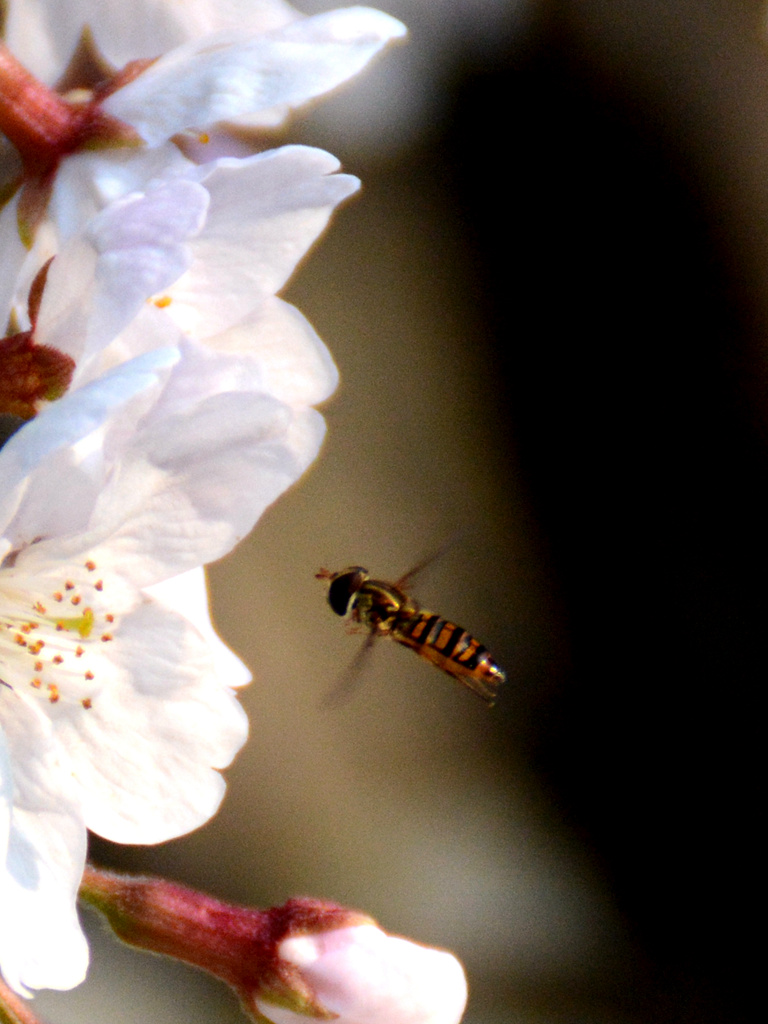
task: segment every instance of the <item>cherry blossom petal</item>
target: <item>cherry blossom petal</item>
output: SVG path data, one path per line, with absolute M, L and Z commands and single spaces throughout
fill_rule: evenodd
M 3 254 L 3 272 L 0 276 L 0 316 L 4 330 L 9 318 L 8 314 L 16 294 L 19 276 L 27 256 L 27 252 L 22 243 L 19 235 L 17 215 L 18 194 L 0 208 L 0 248 Z M 45 258 L 34 260 L 35 271 L 45 262 Z M 32 274 L 27 276 L 26 285 L 27 293 Z
M 102 53 L 117 68 L 136 58 L 152 58 L 193 38 L 236 26 L 250 33 L 265 32 L 279 27 L 300 16 L 283 0 L 185 0 L 181 4 L 154 0 L 132 0 L 130 18 L 121 6 L 100 0 L 11 0 L 4 34 L 6 43 L 31 71 L 46 82 L 54 82 L 74 51 L 83 25 L 89 26 Z
M 156 184 L 145 193 L 129 195 L 108 206 L 90 222 L 86 231 L 72 240 L 53 262 L 49 271 L 36 328 L 36 339 L 39 344 L 48 344 L 71 356 L 77 365 L 73 386 L 84 376 L 89 361 L 131 321 L 151 296 L 176 280 L 189 264 L 191 258 L 185 242 L 204 225 L 209 193 L 193 181 L 173 180 Z
M 248 533 L 259 516 L 304 470 L 317 453 L 324 431 L 322 416 L 310 409 L 297 413 L 270 396 L 246 391 L 211 395 L 191 411 L 161 417 L 162 429 L 153 429 L 151 422 L 137 435 L 135 447 L 124 456 L 120 469 L 101 494 L 93 517 L 94 529 L 105 538 L 97 548 L 118 560 L 122 572 L 140 587 L 148 586 L 225 554 Z
M 178 132 L 248 115 L 250 123 L 258 123 L 258 112 L 269 112 L 263 122 L 274 123 L 273 107 L 297 106 L 329 91 L 359 72 L 385 44 L 406 33 L 402 24 L 390 16 L 368 7 L 350 7 L 291 22 L 274 31 L 244 38 L 242 30 L 196 40 L 167 53 L 132 82 L 112 94 L 103 105 L 106 112 L 133 126 L 150 146 L 161 144 Z
M 70 354 L 77 363 L 73 388 L 95 377 L 112 364 L 125 360 L 156 344 L 168 344 L 169 323 L 153 328 L 144 307 L 152 295 L 179 331 L 199 337 L 215 336 L 256 313 L 259 305 L 283 286 L 299 261 L 327 223 L 335 205 L 357 189 L 358 179 L 337 172 L 338 162 L 325 151 L 293 145 L 240 161 L 225 159 L 200 168 L 186 165 L 186 178 L 177 166 L 168 179 L 158 179 L 143 193 L 133 193 L 113 203 L 94 218 L 85 232 L 73 238 L 51 264 L 36 329 L 36 340 Z M 107 345 L 127 325 L 131 328 L 106 352 Z M 328 396 L 325 385 L 313 402 Z M 295 336 L 299 314 L 295 314 L 292 332 Z
M 237 356 L 241 366 L 248 367 L 256 363 L 260 388 L 279 400 L 296 408 L 314 405 L 327 399 L 338 385 L 338 371 L 327 348 L 307 320 L 295 307 L 276 297 L 268 297 L 248 317 L 226 332 L 206 339 L 206 345 L 219 352 Z
M 4 688 L 0 695 L 3 728 L 0 732 L 0 767 L 5 840 L 7 844 L 0 871 L 0 913 L 4 925 L 0 931 L 0 962 L 6 982 L 24 995 L 37 988 L 69 989 L 83 981 L 88 961 L 87 943 L 81 931 L 76 908 L 77 891 L 86 856 L 86 831 L 79 805 L 68 784 L 66 768 L 57 755 L 49 724 L 34 708 L 29 707 L 13 692 Z
M 4 317 L 10 308 L 24 330 L 28 327 L 27 298 L 31 283 L 41 266 L 53 256 L 60 256 L 64 244 L 79 235 L 106 206 L 131 194 L 145 190 L 150 183 L 162 178 L 168 181 L 189 171 L 192 163 L 171 143 L 153 150 L 117 150 L 75 153 L 60 163 L 48 206 L 48 217 L 38 228 L 32 249 L 28 252 L 21 243 L 17 223 L 18 193 L 0 209 L 0 246 L 3 252 L 3 273 L 0 277 L 0 313 Z M 87 253 L 94 243 L 80 240 Z M 194 216 L 198 202 L 192 204 L 189 213 Z M 70 278 L 71 283 L 77 280 L 76 272 Z M 87 272 L 87 260 L 81 265 Z M 175 256 L 171 247 L 168 255 Z
M 184 616 L 207 641 L 214 664 L 217 677 L 230 687 L 239 688 L 250 682 L 252 678 L 250 670 L 222 640 L 216 632 L 211 619 L 205 569 L 199 567 L 180 574 L 153 586 L 144 588 L 144 592 L 154 600 Z
M 133 423 L 143 408 L 156 402 L 158 393 L 179 355 L 177 348 L 164 348 L 142 355 L 117 367 L 89 385 L 69 392 L 16 432 L 0 450 L 0 473 L 4 482 L 0 497 L 0 529 L 5 547 L 18 548 L 38 537 L 68 532 L 88 522 L 98 492 L 103 485 L 103 468 L 100 461 L 105 424 L 110 423 L 110 443 L 116 445 L 115 435 L 121 422 Z M 89 496 L 78 485 L 84 476 L 92 482 Z M 67 479 L 67 500 L 62 502 L 61 479 Z
M 335 206 L 359 188 L 358 178 L 336 172 L 340 166 L 336 158 L 321 150 L 300 146 L 286 146 L 245 160 L 223 159 L 199 169 L 199 179 L 210 195 L 210 208 L 204 230 L 189 242 L 193 264 L 167 291 L 173 302 L 168 312 L 185 332 L 197 338 L 215 334 L 237 323 L 264 299 L 284 286 L 297 264 L 327 224 Z
M 152 149 L 114 149 L 106 151 L 84 151 L 75 153 L 61 163 L 48 207 L 49 219 L 57 225 L 53 240 L 60 249 L 59 239 L 65 241 L 81 231 L 101 209 L 131 193 L 146 190 L 147 184 L 158 179 L 184 175 L 191 163 L 173 143 Z M 39 251 L 38 259 L 52 255 L 58 249 L 51 249 L 49 243 L 49 251 L 43 252 L 41 246 L 35 246 Z
M 113 619 L 108 635 L 100 630 L 79 639 L 80 658 L 63 646 L 55 701 L 44 697 L 45 686 L 37 693 L 14 678 L 14 690 L 46 716 L 59 749 L 65 753 L 66 771 L 57 773 L 81 807 L 86 826 L 114 842 L 158 843 L 196 829 L 215 813 L 226 787 L 218 770 L 227 766 L 247 736 L 247 719 L 233 692 L 219 680 L 207 642 L 187 620 L 135 591 L 133 607 L 125 610 L 127 587 L 106 564 L 98 564 L 99 578 L 103 581 L 102 606 L 94 605 L 95 618 L 103 623 L 110 614 Z M 79 590 L 79 563 L 54 562 L 45 573 L 35 552 L 34 568 L 28 564 L 30 548 L 20 554 L 15 570 L 16 578 L 34 578 L 40 589 L 63 576 L 74 580 Z M 76 669 L 87 667 L 90 679 Z

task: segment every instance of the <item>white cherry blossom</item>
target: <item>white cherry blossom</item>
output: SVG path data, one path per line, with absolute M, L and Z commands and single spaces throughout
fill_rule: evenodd
M 15 500 L 4 499 L 0 571 L 0 814 L 2 820 L 0 884 L 0 966 L 7 981 L 20 993 L 41 986 L 67 988 L 81 981 L 87 962 L 87 949 L 78 924 L 74 901 L 85 855 L 86 824 L 75 771 L 56 736 L 55 715 L 89 714 L 97 692 L 113 675 L 103 678 L 97 630 L 107 628 L 106 617 L 116 612 L 106 609 L 102 574 L 84 591 L 87 558 L 73 565 L 66 558 L 45 560 L 35 568 L 25 568 L 25 552 L 35 549 L 18 527 L 24 520 L 27 507 L 37 521 L 52 520 L 58 508 L 65 536 L 68 524 L 83 514 L 88 503 L 87 452 L 93 449 L 93 437 L 123 402 L 131 405 L 156 389 L 171 360 L 166 353 L 146 357 L 106 379 L 74 396 L 67 396 L 15 434 L 0 453 L 0 471 Z M 243 723 L 238 724 L 239 735 L 230 756 L 242 740 Z M 234 704 L 229 716 L 241 717 Z
M 73 153 L 61 160 L 52 183 L 47 219 L 37 228 L 33 250 L 28 254 L 18 232 L 19 193 L 0 210 L 0 243 L 4 256 L 4 273 L 0 282 L 0 310 L 8 305 L 20 284 L 23 288 L 40 267 L 68 239 L 79 233 L 100 209 L 124 195 L 146 188 L 154 179 L 172 174 L 188 175 L 190 167 L 207 160 L 205 143 L 196 146 L 194 163 L 170 140 L 191 129 L 197 138 L 223 120 L 244 120 L 251 125 L 271 125 L 282 119 L 287 111 L 329 91 L 361 70 L 383 46 L 406 31 L 400 22 L 372 8 L 350 7 L 307 18 L 267 19 L 272 29 L 248 33 L 247 27 L 194 40 L 166 53 L 130 83 L 112 93 L 102 105 L 105 112 L 136 129 L 144 143 L 139 149 L 107 148 Z M 229 146 L 242 156 L 242 146 L 225 142 Z M 46 3 L 38 10 L 47 12 L 51 8 Z
M 34 328 L 34 341 L 69 355 L 75 364 L 69 390 L 19 429 L 0 451 L 0 800 L 0 969 L 16 991 L 73 986 L 82 979 L 88 956 L 74 909 L 88 829 L 117 842 L 155 843 L 196 828 L 214 813 L 223 794 L 222 770 L 243 742 L 247 726 L 233 689 L 247 680 L 246 669 L 215 638 L 205 608 L 200 566 L 224 554 L 249 531 L 264 508 L 300 475 L 318 451 L 325 425 L 313 406 L 336 386 L 336 369 L 323 345 L 300 313 L 274 296 L 342 198 L 358 187 L 327 154 L 301 147 L 288 147 L 242 161 L 222 160 L 186 176 L 170 175 L 106 208 L 56 256 L 49 271 Z

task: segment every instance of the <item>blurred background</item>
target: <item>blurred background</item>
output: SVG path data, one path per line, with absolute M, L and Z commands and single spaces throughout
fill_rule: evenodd
M 466 1024 L 628 1024 L 632 1022 L 720 1022 L 747 1019 L 760 810 L 755 784 L 757 704 L 766 677 L 768 344 L 768 53 L 764 4 L 741 0 L 382 0 L 382 7 L 407 22 L 411 37 L 337 95 L 294 121 L 282 138 L 326 147 L 365 182 L 284 293 L 312 320 L 340 366 L 342 385 L 325 408 L 329 436 L 315 468 L 268 512 L 242 547 L 209 572 L 219 631 L 252 668 L 256 680 L 242 696 L 252 723 L 251 740 L 227 775 L 230 790 L 218 818 L 194 835 L 155 849 L 125 849 L 94 841 L 92 855 L 103 864 L 165 874 L 232 900 L 267 906 L 302 893 L 368 910 L 389 930 L 456 951 L 472 986 Z M 359 648 L 327 605 L 315 571 L 357 563 L 393 580 L 454 534 L 458 539 L 412 588 L 423 603 L 476 633 L 510 675 L 493 711 L 409 651 L 382 641 L 352 701 L 332 712 L 320 704 Z M 95 958 L 88 984 L 72 994 L 39 997 L 39 1011 L 55 1022 L 234 1022 L 243 1020 L 233 996 L 192 971 L 119 948 L 88 913 Z M 336 6 L 303 0 L 306 14 Z

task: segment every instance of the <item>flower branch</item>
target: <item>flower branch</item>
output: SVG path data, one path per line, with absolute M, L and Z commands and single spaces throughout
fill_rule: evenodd
M 81 899 L 104 914 L 116 935 L 129 944 L 156 953 L 163 953 L 205 970 L 229 984 L 240 997 L 244 1010 L 258 1021 L 265 1018 L 278 1024 L 292 1024 L 308 1017 L 321 1020 L 338 1019 L 339 1024 L 457 1024 L 463 1012 L 467 991 L 462 967 L 450 953 L 428 948 L 383 932 L 368 915 L 332 903 L 299 897 L 265 911 L 233 905 L 161 878 L 119 874 L 87 866 L 80 890 Z

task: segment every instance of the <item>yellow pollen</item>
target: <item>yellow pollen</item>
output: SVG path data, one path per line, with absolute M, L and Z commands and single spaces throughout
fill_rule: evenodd
M 43 662 L 39 661 L 35 661 L 34 668 L 36 672 L 42 672 L 43 670 Z
M 42 650 L 45 645 L 44 641 L 38 638 L 34 643 L 29 645 L 29 650 L 31 654 L 36 655 Z
M 98 591 L 102 591 L 103 589 L 103 582 L 104 581 L 100 580 L 95 583 L 95 589 Z
M 84 654 L 84 649 L 82 646 L 78 646 L 75 651 L 75 655 L 78 659 L 79 658 Z
M 95 570 L 96 568 L 96 563 L 90 560 L 86 561 L 85 565 L 86 569 L 90 572 Z
M 74 589 L 75 588 L 75 584 L 71 581 L 67 580 L 69 581 L 65 581 L 65 590 L 69 591 Z
M 89 681 L 93 680 L 94 678 L 94 673 L 89 670 L 85 672 L 85 679 Z
M 55 601 L 60 602 L 64 599 L 62 593 L 57 591 L 53 593 L 53 597 Z
M 20 646 L 27 647 L 27 642 L 21 633 L 17 633 L 14 638 L 15 643 Z
M 81 704 L 84 709 L 90 709 L 92 706 L 92 702 L 91 698 L 84 698 L 81 700 Z
M 102 642 L 108 642 L 113 640 L 113 636 L 108 633 L 104 633 L 106 634 L 102 634 L 101 638 Z
M 49 693 L 48 699 L 51 704 L 58 702 L 59 698 L 59 692 L 58 687 L 54 684 L 49 684 L 47 688 Z
M 63 663 L 64 658 L 60 655 L 55 655 L 52 660 L 54 664 L 58 665 Z
M 163 296 L 159 298 L 154 300 L 154 304 L 156 307 L 161 309 L 166 308 L 173 302 L 170 296 Z
M 89 636 L 93 626 L 94 620 L 94 613 L 90 607 L 86 607 L 83 611 L 82 618 L 82 624 L 79 630 L 81 636 L 85 637 Z
M 71 604 L 75 606 L 79 605 L 81 601 L 81 596 L 77 595 L 71 598 Z
M 90 607 L 86 607 L 80 616 L 75 618 L 67 618 L 61 619 L 56 622 L 56 629 L 59 631 L 65 630 L 78 632 L 82 638 L 86 638 L 90 635 L 94 622 L 94 615 L 93 611 Z
M 108 612 L 105 616 L 106 621 L 110 623 L 113 623 L 115 618 L 114 614 Z
M 209 134 L 203 132 L 198 135 L 198 141 L 202 144 L 207 144 L 210 142 L 210 138 Z
M 40 679 L 38 678 L 34 678 L 30 681 L 30 685 L 34 688 L 38 689 L 40 688 L 42 684 Z
M 36 601 L 33 607 L 35 611 L 42 615 L 46 615 L 46 609 L 44 605 L 40 601 Z

